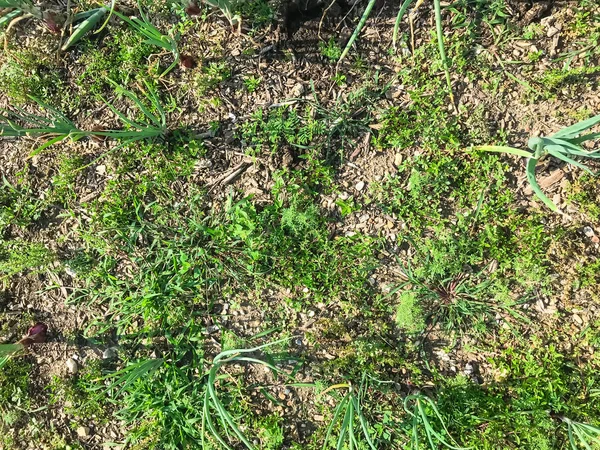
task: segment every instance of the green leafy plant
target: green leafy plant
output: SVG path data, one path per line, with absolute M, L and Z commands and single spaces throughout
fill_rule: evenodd
M 595 175 L 587 166 L 573 158 L 585 158 L 600 159 L 600 150 L 589 151 L 583 148 L 580 144 L 600 137 L 600 133 L 581 134 L 600 123 L 600 114 L 563 129 L 549 137 L 532 137 L 527 141 L 530 151 L 506 146 L 479 146 L 473 148 L 485 151 L 506 153 L 528 158 L 527 167 L 527 177 L 535 194 L 549 208 L 553 211 L 558 212 L 558 208 L 543 192 L 535 177 L 535 170 L 539 160 L 549 155 L 580 168 L 589 173 Z
M 334 429 L 340 420 L 339 432 L 335 445 L 336 450 L 360 448 L 359 441 L 362 445 L 363 438 L 366 443 L 372 450 L 376 450 L 369 428 L 369 425 L 360 406 L 367 388 L 366 374 L 364 374 L 360 386 L 357 388 L 350 382 L 338 384 L 331 386 L 324 391 L 322 395 L 332 390 L 343 389 L 348 389 L 347 394 L 343 397 L 334 410 L 333 417 L 328 427 L 323 446 L 323 450 L 333 448 L 330 438 Z
M 164 76 L 176 67 L 180 60 L 180 55 L 176 39 L 171 36 L 163 35 L 150 21 L 148 17 L 144 13 L 140 5 L 138 4 L 141 19 L 136 17 L 132 17 L 130 18 L 116 11 L 113 13 L 116 15 L 129 25 L 139 34 L 145 38 L 144 43 L 150 44 L 163 49 L 171 53 L 174 59 L 173 63 L 162 72 L 159 78 Z
M 50 118 L 27 112 L 19 107 L 14 111 L 0 110 L 0 136 L 15 137 L 28 137 L 50 138 L 34 150 L 30 156 L 33 156 L 56 143 L 68 139 L 76 141 L 89 136 L 108 137 L 122 142 L 117 148 L 135 141 L 165 137 L 168 132 L 165 112 L 155 89 L 146 82 L 145 100 L 150 104 L 150 108 L 133 92 L 126 89 L 109 80 L 114 85 L 118 92 L 131 100 L 143 115 L 143 121 L 133 121 L 120 112 L 108 101 L 104 100 L 106 104 L 121 120 L 129 128 L 122 130 L 83 130 L 79 128 L 61 112 L 35 97 L 30 96 L 40 107 L 49 112 Z
M 461 333 L 473 328 L 476 323 L 481 322 L 491 321 L 497 313 L 507 313 L 525 320 L 522 316 L 509 305 L 498 304 L 485 299 L 490 282 L 472 279 L 466 274 L 462 273 L 455 276 L 444 277 L 438 280 L 425 280 L 414 271 L 410 263 L 405 264 L 399 263 L 402 267 L 400 276 L 404 281 L 392 290 L 388 296 L 400 292 L 400 303 L 398 313 L 398 325 L 410 332 L 421 331 L 424 327 L 424 322 L 430 327 L 439 323 L 449 331 Z M 431 267 L 429 261 L 424 261 L 424 268 Z M 429 311 L 426 315 L 422 311 Z
M 408 415 L 412 418 L 411 429 L 411 445 L 413 450 L 421 450 L 421 437 L 424 432 L 426 438 L 426 442 L 432 450 L 438 449 L 438 443 L 449 449 L 456 450 L 466 450 L 458 445 L 451 436 L 439 411 L 435 403 L 432 399 L 425 395 L 418 393 L 409 395 L 404 399 L 404 408 Z M 438 422 L 439 426 L 435 423 Z

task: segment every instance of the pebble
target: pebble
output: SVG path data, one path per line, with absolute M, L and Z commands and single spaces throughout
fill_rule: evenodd
M 76 361 L 72 358 L 69 358 L 66 362 L 67 370 L 68 368 L 69 373 L 74 374 L 76 374 L 78 371 L 78 365 Z
M 103 351 L 102 358 L 106 360 L 111 360 L 116 358 L 117 357 L 117 353 L 115 349 L 113 347 L 109 347 Z
M 552 37 L 559 33 L 560 31 L 559 29 L 553 26 L 550 26 L 547 31 L 547 37 L 551 38 Z
M 365 185 L 366 184 L 362 181 L 361 181 L 357 183 L 355 187 L 357 191 L 362 191 L 364 189 Z
M 582 318 L 578 314 L 574 314 L 572 317 L 575 323 L 577 323 L 579 325 L 583 325 L 584 322 Z
M 398 167 L 397 168 L 402 164 L 403 158 L 402 154 L 398 153 L 396 153 L 394 157 L 394 166 Z
M 89 437 L 90 435 L 90 428 L 85 426 L 79 426 L 76 431 L 78 436 L 83 438 L 84 437 Z
M 105 175 L 106 173 L 106 165 L 99 165 L 97 166 L 96 166 L 95 170 L 98 175 Z
M 304 85 L 300 83 L 298 83 L 293 87 L 291 92 L 292 96 L 297 98 L 301 96 L 304 92 Z

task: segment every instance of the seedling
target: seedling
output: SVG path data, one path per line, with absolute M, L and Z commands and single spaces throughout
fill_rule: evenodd
M 573 158 L 578 157 L 600 159 L 600 150 L 587 151 L 580 144 L 600 137 L 600 132 L 584 134 L 583 133 L 600 123 L 600 114 L 561 130 L 550 137 L 531 137 L 528 141 L 528 146 L 531 151 L 505 146 L 479 146 L 474 148 L 485 151 L 507 153 L 528 158 L 527 167 L 527 178 L 534 192 L 542 202 L 553 211 L 558 212 L 558 208 L 543 192 L 535 177 L 535 171 L 538 161 L 548 155 L 554 156 L 562 161 L 580 168 L 591 174 L 596 175 L 586 166 Z

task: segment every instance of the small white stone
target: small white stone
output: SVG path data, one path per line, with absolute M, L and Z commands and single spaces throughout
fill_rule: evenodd
M 366 184 L 362 181 L 361 181 L 357 183 L 355 187 L 357 191 L 360 191 L 364 189 L 365 185 Z
M 96 173 L 100 175 L 105 175 L 106 171 L 106 165 L 102 165 L 104 164 L 96 166 Z
M 587 226 L 585 227 L 584 227 L 583 231 L 586 236 L 591 238 L 592 237 L 596 234 L 595 233 L 593 229 L 591 227 Z
M 403 159 L 403 155 L 399 153 L 396 153 L 394 157 L 394 166 L 398 168 L 402 163 Z
M 117 357 L 117 353 L 115 349 L 113 347 L 109 347 L 103 351 L 102 358 L 106 360 L 109 360 L 114 359 Z
M 90 435 L 90 428 L 85 426 L 79 426 L 76 431 L 78 436 L 83 438 L 85 437 L 89 437 Z
M 76 361 L 72 358 L 69 358 L 66 362 L 67 370 L 68 368 L 69 373 L 74 374 L 76 374 L 78 371 L 78 365 Z

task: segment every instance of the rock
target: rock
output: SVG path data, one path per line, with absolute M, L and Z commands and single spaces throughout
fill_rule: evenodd
M 364 189 L 365 185 L 366 184 L 362 181 L 361 181 L 356 184 L 355 189 L 358 191 L 362 191 Z
M 91 435 L 90 428 L 85 426 L 79 426 L 76 431 L 78 436 L 82 438 L 85 438 L 90 436 Z
M 572 317 L 574 322 L 579 325 L 583 325 L 584 322 L 582 318 L 578 314 L 574 314 Z
M 394 166 L 398 168 L 402 164 L 403 158 L 402 154 L 398 153 L 396 153 L 394 157 Z
M 105 175 L 106 173 L 106 165 L 102 165 L 104 164 L 96 166 L 95 170 L 98 175 Z
M 103 351 L 102 358 L 106 360 L 111 360 L 116 358 L 117 357 L 117 353 L 115 349 L 116 348 L 110 347 Z
M 553 26 L 550 26 L 547 31 L 547 37 L 550 38 L 554 36 L 560 32 L 561 31 L 557 28 Z
M 299 97 L 303 95 L 305 88 L 304 90 L 304 85 L 300 83 L 297 83 L 292 89 L 291 93 L 292 97 L 298 98 Z
M 66 362 L 66 365 L 68 370 L 70 374 L 75 374 L 78 372 L 79 366 L 78 368 L 78 364 L 73 358 L 69 358 Z

